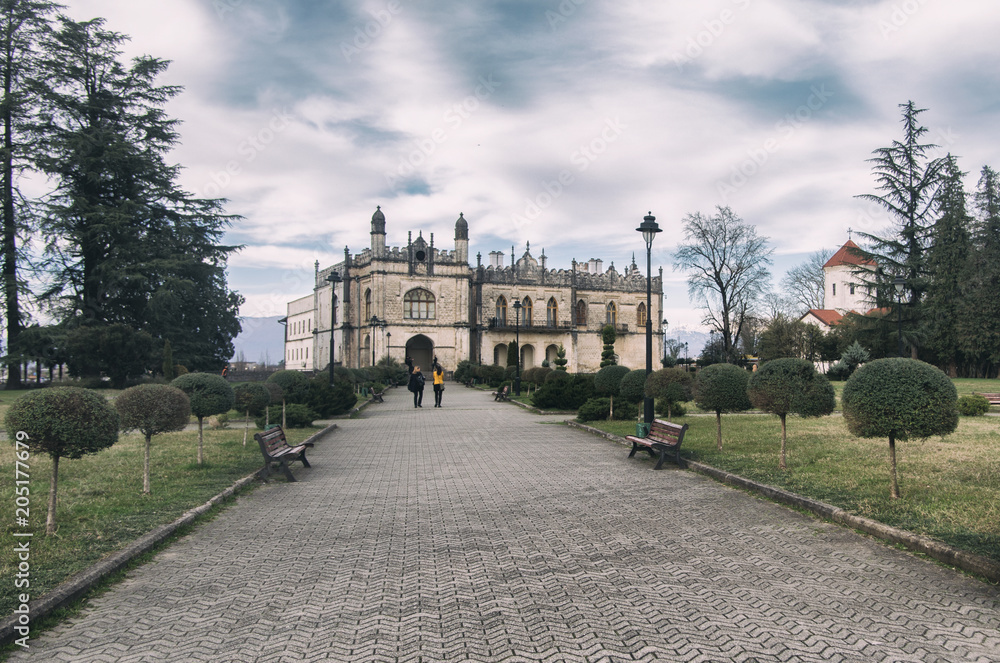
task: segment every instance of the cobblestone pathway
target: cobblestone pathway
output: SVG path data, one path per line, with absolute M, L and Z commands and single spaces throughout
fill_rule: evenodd
M 889 547 L 674 468 L 654 472 L 648 459 L 630 461 L 624 448 L 493 400 L 482 392 L 449 385 L 443 409 L 435 409 L 430 391 L 424 408 L 415 411 L 406 391 L 397 390 L 317 444 L 312 469 L 294 468 L 299 483 L 271 482 L 167 549 L 92 604 L 83 614 L 34 640 L 30 652 L 12 655 L 11 661 L 223 661 L 227 662 L 356 661 L 1000 661 L 1000 590 Z

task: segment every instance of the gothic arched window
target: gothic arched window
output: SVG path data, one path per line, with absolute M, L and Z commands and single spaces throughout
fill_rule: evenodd
M 370 288 L 365 291 L 365 300 L 364 304 L 365 308 L 365 314 L 364 319 L 369 320 L 372 316 L 372 292 Z
M 433 319 L 436 317 L 435 308 L 435 299 L 432 292 L 422 289 L 415 289 L 406 293 L 404 297 L 404 304 L 403 315 L 404 319 Z
M 548 299 L 547 310 L 547 326 L 552 327 L 556 327 L 558 324 L 558 308 L 556 300 L 553 298 Z
M 617 324 L 617 307 L 614 301 L 607 303 L 606 310 L 606 324 L 615 325 Z
M 586 326 L 587 322 L 587 305 L 583 300 L 579 300 L 576 306 L 576 324 L 582 326 Z
M 501 296 L 497 299 L 496 308 L 496 315 L 497 325 L 502 327 L 506 326 L 507 314 L 507 302 L 505 297 Z
M 645 328 L 647 323 L 647 315 L 645 303 L 640 303 L 637 308 L 637 324 L 639 328 Z
M 533 304 L 530 297 L 525 297 L 522 303 L 523 311 L 523 324 L 527 327 L 532 326 L 533 308 Z

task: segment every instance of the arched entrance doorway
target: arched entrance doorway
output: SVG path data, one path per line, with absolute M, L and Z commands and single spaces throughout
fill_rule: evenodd
M 430 376 L 431 372 L 431 366 L 434 354 L 433 343 L 430 338 L 419 333 L 408 340 L 405 347 L 406 353 L 413 361 L 413 364 L 420 367 L 422 373 L 426 376 Z

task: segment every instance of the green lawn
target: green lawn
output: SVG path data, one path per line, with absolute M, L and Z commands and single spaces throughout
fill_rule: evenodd
M 787 470 L 779 471 L 780 423 L 776 416 L 757 414 L 723 415 L 723 450 L 716 449 L 716 421 L 714 415 L 688 416 L 674 420 L 690 425 L 683 444 L 682 456 L 759 482 L 775 486 L 843 508 L 848 511 L 893 526 L 933 537 L 949 544 L 1000 561 L 1000 417 L 962 417 L 957 431 L 949 436 L 897 442 L 898 475 L 902 499 L 891 499 L 887 440 L 853 438 L 840 415 L 816 419 L 788 418 Z M 594 427 L 620 435 L 634 434 L 635 422 L 588 422 Z M 976 381 L 975 390 L 983 390 L 981 381 Z
M 62 581 L 160 525 L 171 522 L 186 511 L 205 502 L 263 465 L 259 447 L 251 436 L 244 448 L 242 426 L 219 430 L 205 430 L 205 465 L 196 465 L 197 432 L 177 432 L 154 437 L 151 450 L 151 496 L 142 495 L 143 438 L 139 435 L 121 435 L 117 444 L 101 452 L 78 459 L 61 459 L 59 464 L 57 521 L 58 531 L 52 536 L 44 535 L 52 461 L 45 454 L 32 454 L 29 460 L 30 488 L 31 574 L 31 596 L 38 597 Z M 7 514 L 0 532 L 0 577 L 12 579 L 16 564 L 13 531 L 25 531 L 14 525 L 14 447 L 10 441 L 0 445 L 0 465 L 6 474 L 0 490 Z M 0 614 L 9 614 L 15 607 L 10 585 L 0 595 Z M 319 429 L 311 428 L 286 431 L 290 443 L 301 441 Z

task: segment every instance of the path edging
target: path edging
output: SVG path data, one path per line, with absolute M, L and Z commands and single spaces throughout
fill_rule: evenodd
M 260 477 L 263 468 L 239 480 L 203 504 L 187 511 L 171 523 L 160 525 L 122 549 L 98 561 L 89 567 L 75 574 L 42 596 L 29 602 L 30 623 L 34 623 L 46 617 L 54 611 L 68 604 L 83 595 L 103 579 L 125 567 L 132 560 L 156 547 L 183 526 L 190 524 L 202 515 Z M 0 621 L 0 644 L 8 644 L 18 636 L 17 627 L 21 626 L 18 614 L 13 614 Z M 332 424 L 308 437 L 304 442 L 310 442 L 339 426 Z
M 983 577 L 993 582 L 1000 582 L 1000 563 L 979 555 L 958 549 L 930 538 L 884 524 L 871 519 L 855 515 L 832 505 L 798 495 L 777 487 L 764 484 L 700 463 L 685 459 L 688 468 L 726 484 L 760 494 L 776 502 L 805 510 L 837 524 L 847 526 L 887 542 L 901 545 L 912 551 L 922 553 L 938 561 Z M 573 421 L 566 421 L 568 425 L 605 438 L 626 446 L 631 446 L 625 438 Z

